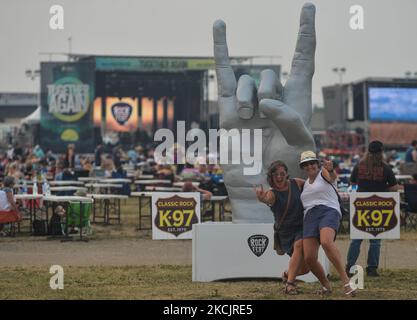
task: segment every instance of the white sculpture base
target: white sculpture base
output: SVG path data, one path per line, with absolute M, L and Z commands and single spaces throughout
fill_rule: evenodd
M 273 250 L 273 224 L 236 224 L 225 222 L 193 224 L 192 257 L 192 280 L 198 282 L 207 282 L 224 279 L 249 278 L 280 278 L 283 271 L 288 269 L 289 255 L 280 256 Z M 329 264 L 322 249 L 320 247 L 319 256 L 319 260 L 322 264 L 327 275 L 329 272 Z M 296 278 L 306 282 L 313 282 L 318 280 L 312 273 Z M 257 254 L 253 252 L 247 240 L 254 235 L 251 242 L 253 249 Z M 265 249 L 266 241 L 268 243 Z

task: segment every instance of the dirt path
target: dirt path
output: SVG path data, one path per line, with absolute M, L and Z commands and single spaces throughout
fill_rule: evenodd
M 65 242 L 40 240 L 30 241 L 14 241 L 0 242 L 0 266 L 49 266 L 53 264 L 58 264 L 64 266 L 92 266 L 96 265 L 113 266 L 166 264 L 179 265 L 192 265 L 192 244 L 190 240 L 167 241 L 160 241 L 145 239 L 124 239 L 114 240 L 96 240 L 88 242 Z M 417 269 L 417 240 L 401 240 L 399 241 L 384 241 L 381 250 L 380 267 L 394 269 Z M 349 243 L 348 240 L 337 240 L 342 256 L 345 260 Z M 360 257 L 358 263 L 366 267 L 366 251 L 367 243 L 363 243 Z
M 0 266 L 41 266 L 54 264 L 58 264 L 64 266 L 83 266 L 102 265 L 109 266 L 142 265 L 170 264 L 179 265 L 190 265 L 192 260 L 191 249 L 191 241 L 156 241 L 140 239 L 141 240 L 100 240 L 87 242 L 69 242 L 49 241 L 17 242 L 8 242 L 0 244 Z

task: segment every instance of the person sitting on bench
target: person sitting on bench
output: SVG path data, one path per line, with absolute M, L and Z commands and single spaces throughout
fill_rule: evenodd
M 21 221 L 21 215 L 16 205 L 13 194 L 13 187 L 15 182 L 14 177 L 10 176 L 6 176 L 3 181 L 3 187 L 0 191 L 0 235 L 2 236 L 7 235 L 7 232 L 3 231 L 5 225 L 10 223 L 17 222 Z

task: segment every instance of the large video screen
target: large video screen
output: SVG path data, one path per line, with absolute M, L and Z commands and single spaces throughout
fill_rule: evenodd
M 384 121 L 391 122 L 389 121 L 408 122 L 417 122 L 417 88 L 404 88 L 370 87 L 368 92 L 369 102 L 369 120 L 374 121 Z

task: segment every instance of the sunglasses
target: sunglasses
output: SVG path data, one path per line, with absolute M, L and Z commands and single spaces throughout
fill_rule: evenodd
M 273 175 L 271 176 L 279 176 L 284 177 L 288 174 L 287 173 L 283 172 L 278 172 L 280 173 L 276 172 L 271 174 Z
M 301 168 L 308 167 L 306 166 L 313 165 L 317 164 L 319 163 L 315 160 L 310 160 L 312 161 L 308 161 L 301 164 Z

